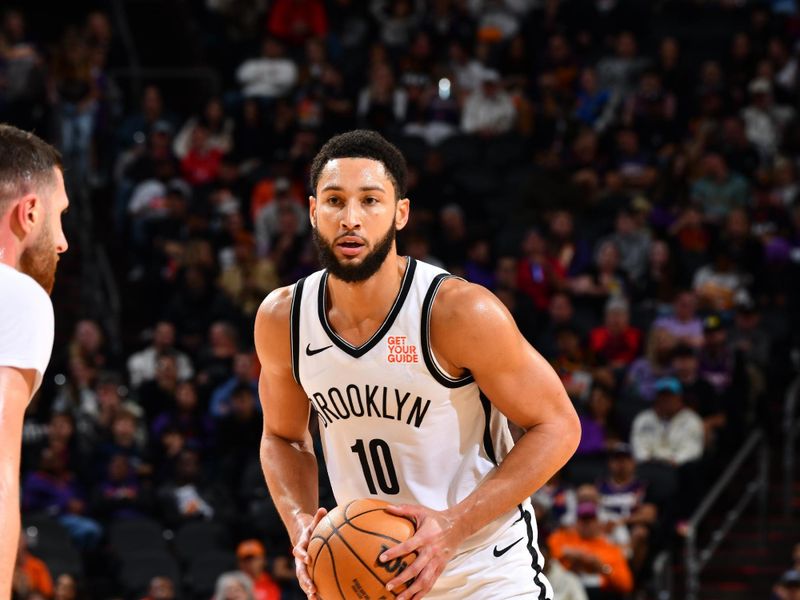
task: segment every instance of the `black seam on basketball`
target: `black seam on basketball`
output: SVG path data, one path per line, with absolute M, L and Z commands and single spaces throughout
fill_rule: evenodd
M 344 516 L 345 520 L 344 524 L 347 524 L 356 530 L 361 532 L 380 537 L 398 544 L 403 542 L 390 536 L 372 531 L 362 529 L 353 523 L 351 519 L 354 519 L 362 515 L 380 511 L 386 512 L 384 508 L 376 508 L 363 511 L 352 517 L 348 517 L 345 510 Z M 401 515 L 394 515 L 391 513 L 386 513 L 404 519 L 411 523 L 416 531 L 416 524 L 414 520 L 408 517 Z
M 461 378 L 452 378 L 438 368 L 433 359 L 433 352 L 430 343 L 430 319 L 433 302 L 440 286 L 445 279 L 456 277 L 446 273 L 442 273 L 435 276 L 428 289 L 424 298 L 422 306 L 421 327 L 421 342 L 423 358 L 426 366 L 429 372 L 437 382 L 446 387 L 451 389 L 465 386 L 473 382 L 474 378 L 469 372 Z
M 527 539 L 527 547 L 532 559 L 531 565 L 534 571 L 533 581 L 540 589 L 538 600 L 548 600 L 546 587 L 540 578 L 542 572 L 538 562 L 539 555 L 534 545 L 531 515 L 520 503 L 517 507 L 526 525 Z
M 384 588 L 385 590 L 385 584 L 382 580 L 362 558 L 352 547 L 337 529 L 335 533 L 341 541 L 348 549 L 355 558 L 360 562 L 369 573 L 373 575 Z M 392 591 L 386 590 L 390 595 L 397 597 L 396 593 Z M 373 533 L 372 531 L 367 533 Z
M 336 569 L 335 560 L 332 550 L 326 541 L 326 546 L 329 551 L 334 578 L 342 600 L 347 600 L 347 599 L 342 589 L 341 585 L 339 581 L 338 574 Z
M 411 257 L 407 257 L 407 266 L 398 293 L 392 306 L 383 323 L 370 339 L 360 346 L 353 346 L 337 334 L 330 325 L 327 318 L 326 303 L 326 295 L 328 272 L 324 272 L 320 278 L 318 290 L 318 315 L 323 329 L 334 344 L 344 352 L 355 358 L 360 358 L 379 343 L 391 328 L 400 312 L 410 291 L 416 269 L 416 260 Z

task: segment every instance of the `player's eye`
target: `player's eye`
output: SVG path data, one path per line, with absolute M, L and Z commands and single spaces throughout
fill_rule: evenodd
M 328 203 L 331 204 L 335 205 L 340 203 L 341 202 L 339 198 L 335 196 L 329 196 L 327 200 Z
M 367 197 L 362 201 L 366 204 L 369 205 L 373 205 L 378 203 L 378 199 L 374 197 L 370 196 L 371 197 Z

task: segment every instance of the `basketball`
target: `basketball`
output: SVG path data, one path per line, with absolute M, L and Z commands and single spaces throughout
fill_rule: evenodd
M 349 600 L 355 598 L 366 600 L 393 599 L 407 587 L 403 586 L 390 592 L 384 586 L 415 559 L 416 552 L 386 563 L 381 563 L 378 558 L 386 550 L 406 540 L 415 533 L 415 525 L 411 519 L 388 513 L 385 509 L 390 504 L 372 499 L 353 500 L 346 505 L 336 507 L 325 516 L 313 531 L 308 549 L 311 560 L 308 570 L 321 600 Z

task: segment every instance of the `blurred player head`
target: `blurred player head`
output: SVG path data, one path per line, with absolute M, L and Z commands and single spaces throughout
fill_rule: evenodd
M 334 137 L 324 145 L 313 161 L 311 169 L 311 185 L 315 195 L 310 198 L 310 215 L 315 243 L 317 247 L 321 263 L 334 277 L 350 283 L 364 281 L 377 272 L 390 253 L 396 251 L 395 241 L 396 231 L 403 228 L 408 221 L 409 203 L 406 194 L 407 166 L 399 150 L 374 131 L 356 130 Z
M 38 282 L 48 293 L 52 291 L 59 254 L 67 250 L 67 242 L 62 229 L 61 216 L 68 206 L 68 199 L 65 190 L 60 153 L 36 136 L 8 125 L 0 125 L 0 261 L 26 273 Z

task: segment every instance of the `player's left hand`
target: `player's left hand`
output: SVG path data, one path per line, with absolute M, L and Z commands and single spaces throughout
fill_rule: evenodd
M 464 536 L 455 520 L 445 512 L 437 511 L 418 505 L 399 505 L 386 508 L 390 513 L 411 518 L 416 522 L 416 533 L 407 540 L 381 554 L 380 560 L 386 562 L 416 551 L 417 556 L 411 564 L 387 584 L 387 590 L 396 589 L 413 579 L 413 583 L 405 590 L 397 596 L 397 600 L 420 600 L 429 592 L 462 541 Z

